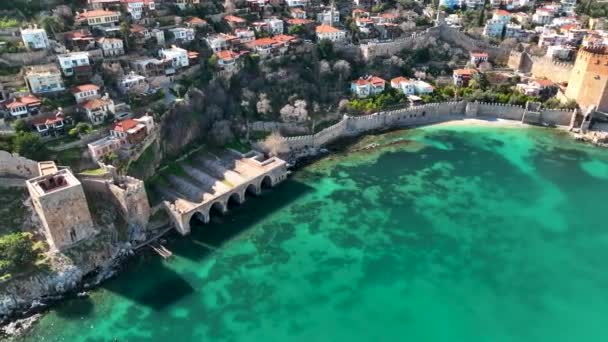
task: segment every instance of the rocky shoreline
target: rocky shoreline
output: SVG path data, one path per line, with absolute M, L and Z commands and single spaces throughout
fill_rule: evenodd
M 86 295 L 86 291 L 93 289 L 106 280 L 116 275 L 126 260 L 135 254 L 128 242 L 121 246 L 113 248 L 112 256 L 98 265 L 69 265 L 63 270 L 45 275 L 31 277 L 14 285 L 15 288 L 20 288 L 28 291 L 20 291 L 18 295 L 8 295 L 3 293 L 0 297 L 0 339 L 17 337 L 25 332 L 55 303 L 67 299 Z

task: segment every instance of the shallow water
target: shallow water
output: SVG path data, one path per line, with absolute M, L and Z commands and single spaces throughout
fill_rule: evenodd
M 287 182 L 206 225 L 197 225 L 189 237 L 173 239 L 167 246 L 177 256 L 168 262 L 151 255 L 135 258 L 124 272 L 85 299 L 67 300 L 44 317 L 25 340 L 30 341 L 243 341 L 593 341 L 608 339 L 608 234 L 605 222 L 608 184 L 608 151 L 579 144 L 554 130 L 468 126 L 434 126 L 364 138 L 353 150 L 377 142 L 386 148 L 333 155 L 301 170 Z

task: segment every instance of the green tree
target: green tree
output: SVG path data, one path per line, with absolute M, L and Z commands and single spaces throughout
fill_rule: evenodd
M 36 258 L 36 253 L 33 248 L 32 234 L 21 232 L 13 233 L 0 237 L 0 273 L 13 272 L 24 268 L 33 265 Z
M 335 59 L 335 54 L 333 42 L 329 40 L 326 39 L 322 39 L 317 45 L 317 49 L 319 56 L 320 59 L 332 60 Z
M 289 35 L 300 35 L 305 33 L 306 31 L 306 30 L 303 25 L 294 25 L 289 27 L 288 32 Z
M 17 119 L 12 125 L 12 126 L 15 131 L 16 132 L 20 133 L 21 132 L 28 132 L 30 129 L 27 123 L 22 119 Z
M 41 19 L 40 23 L 43 28 L 54 36 L 57 32 L 61 32 L 65 30 L 65 26 L 63 20 L 55 16 L 45 16 Z
M 25 132 L 17 133 L 13 140 L 14 151 L 23 156 L 30 159 L 39 160 L 45 157 L 47 153 L 45 146 L 41 139 L 38 135 L 34 133 Z

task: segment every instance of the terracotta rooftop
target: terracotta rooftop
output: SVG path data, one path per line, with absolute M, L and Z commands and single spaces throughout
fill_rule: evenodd
M 554 84 L 555 83 L 547 79 L 536 79 L 533 81 L 539 85 L 539 86 L 543 88 L 553 86 Z
M 41 117 L 37 117 L 30 122 L 34 125 L 39 125 L 43 124 L 48 125 L 56 123 L 61 121 L 65 118 L 61 115 L 51 115 L 53 116 Z
M 114 11 L 110 11 L 100 9 L 96 10 L 87 11 L 77 14 L 78 18 L 82 18 L 84 19 L 93 17 L 108 16 L 119 15 L 119 13 Z
M 245 19 L 232 15 L 228 15 L 224 17 L 224 21 L 225 20 L 229 22 L 238 23 L 245 23 L 246 21 Z
M 112 128 L 113 131 L 122 132 L 126 132 L 131 129 L 137 127 L 140 123 L 137 121 L 133 119 L 128 119 L 117 122 Z
M 472 55 L 471 56 L 479 58 L 485 58 L 483 57 L 487 58 L 488 56 L 488 54 L 484 52 L 474 52 L 470 54 Z
M 475 69 L 457 69 L 453 70 L 453 72 L 455 75 L 472 75 L 477 73 L 477 70 Z
M 224 60 L 230 60 L 238 57 L 240 55 L 230 50 L 224 50 L 216 53 L 216 55 L 219 59 Z
M 82 84 L 84 85 L 79 85 L 72 88 L 72 93 L 78 93 L 88 91 L 96 91 L 100 89 L 97 85 L 93 84 Z
M 108 100 L 100 99 L 92 99 L 82 104 L 82 107 L 86 109 L 95 109 L 109 104 L 109 102 Z
M 396 77 L 392 79 L 391 78 L 391 83 L 395 83 L 398 84 L 402 82 L 406 82 L 409 81 L 408 79 L 402 76 L 397 76 L 399 77 Z
M 511 13 L 505 10 L 503 10 L 499 9 L 494 12 L 494 13 L 498 15 L 504 16 L 509 15 L 511 15 Z
M 28 105 L 40 104 L 41 100 L 36 97 L 31 95 L 26 95 L 28 96 L 18 97 L 16 98 L 11 102 L 6 105 L 7 108 L 13 108 L 21 106 Z
M 385 85 L 386 81 L 383 79 L 379 77 L 375 76 L 370 76 L 366 78 L 360 78 L 353 82 L 359 86 L 362 86 L 370 84 L 376 86 L 381 86 Z
M 340 32 L 340 30 L 334 27 L 327 25 L 320 25 L 315 28 L 316 33 L 335 33 Z
M 207 21 L 202 19 L 198 17 L 193 17 L 189 19 L 188 18 L 187 23 L 194 25 L 200 25 L 207 24 Z
M 287 20 L 287 23 L 291 25 L 306 25 L 312 23 L 313 23 L 313 21 L 309 19 L 292 18 Z

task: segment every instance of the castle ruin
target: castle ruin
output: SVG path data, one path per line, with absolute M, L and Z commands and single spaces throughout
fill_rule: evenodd
M 68 168 L 58 169 L 53 162 L 41 162 L 39 166 L 39 176 L 27 180 L 26 184 L 30 194 L 34 208 L 42 222 L 47 241 L 51 249 L 55 251 L 63 250 L 81 241 L 89 238 L 96 234 L 82 185 Z

